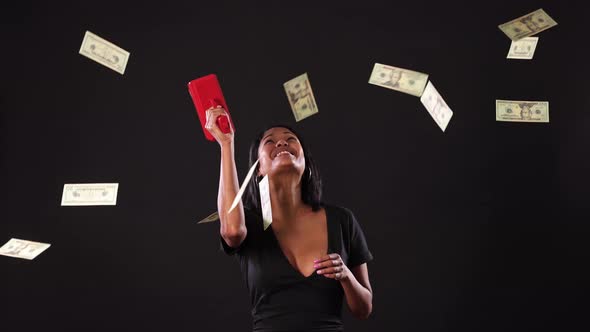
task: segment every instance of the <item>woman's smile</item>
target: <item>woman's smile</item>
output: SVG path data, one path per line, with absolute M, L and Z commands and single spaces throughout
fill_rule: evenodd
M 294 157 L 294 155 L 288 151 L 286 150 L 284 150 L 280 152 L 275 155 L 275 158 L 283 156 Z

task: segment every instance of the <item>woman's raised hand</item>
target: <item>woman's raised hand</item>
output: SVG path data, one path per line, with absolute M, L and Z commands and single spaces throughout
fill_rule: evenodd
M 233 129 L 230 124 L 230 132 L 226 133 L 222 132 L 217 123 L 218 116 L 228 116 L 225 110 L 221 105 L 216 107 L 212 107 L 206 110 L 206 122 L 205 127 L 222 147 L 227 144 L 233 143 L 234 135 Z

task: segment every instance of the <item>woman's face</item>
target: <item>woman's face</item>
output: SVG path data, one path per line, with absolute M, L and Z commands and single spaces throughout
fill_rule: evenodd
M 276 175 L 283 173 L 296 172 L 301 177 L 305 169 L 305 158 L 303 149 L 296 135 L 286 128 L 280 127 L 275 127 L 268 130 L 264 133 L 258 149 L 259 163 L 259 175 L 263 176 L 269 174 Z

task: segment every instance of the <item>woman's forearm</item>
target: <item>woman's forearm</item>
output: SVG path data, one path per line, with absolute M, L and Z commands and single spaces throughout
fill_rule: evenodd
M 234 157 L 234 146 L 233 142 L 229 142 L 221 146 L 220 178 L 219 182 L 218 201 L 218 210 L 220 221 L 220 232 L 222 236 L 230 246 L 235 247 L 239 245 L 246 235 L 246 231 L 243 207 L 241 200 L 238 204 L 229 214 L 228 211 L 233 201 L 239 190 L 239 185 L 236 167 Z
M 349 271 L 347 278 L 341 281 L 348 307 L 354 316 L 360 319 L 366 319 L 372 313 L 372 292 L 361 284 L 357 279 L 353 273 Z

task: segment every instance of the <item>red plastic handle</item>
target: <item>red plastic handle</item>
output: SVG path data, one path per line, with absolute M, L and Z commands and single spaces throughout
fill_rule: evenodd
M 218 126 L 223 133 L 231 133 L 229 121 L 227 116 L 223 115 L 217 118 L 217 122 L 216 120 Z
M 218 126 L 223 133 L 230 133 L 231 131 L 228 117 L 224 115 L 222 115 L 217 118 L 216 122 Z M 213 99 L 209 99 L 209 106 L 214 108 L 218 106 L 222 106 L 221 103 L 220 103 Z

